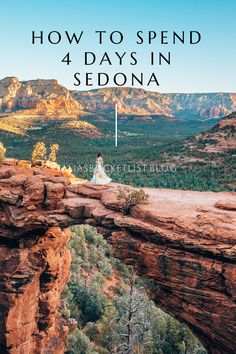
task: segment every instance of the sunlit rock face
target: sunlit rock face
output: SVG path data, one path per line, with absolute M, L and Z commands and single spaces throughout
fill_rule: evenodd
M 18 111 L 23 115 L 37 115 L 56 118 L 67 117 L 76 117 L 80 109 L 79 103 L 73 98 L 68 90 L 62 85 L 58 84 L 57 80 L 39 80 L 20 81 L 15 77 L 8 77 L 0 80 L 0 111 L 2 112 L 9 113 Z
M 114 104 L 117 103 L 119 114 L 146 115 L 162 115 L 185 119 L 194 118 L 202 119 L 209 118 L 217 118 L 222 117 L 236 110 L 236 93 L 199 93 L 195 94 L 175 93 L 166 93 L 150 92 L 142 89 L 130 88 L 105 88 L 97 90 L 83 92 L 79 91 L 73 91 L 72 93 L 74 98 L 83 106 L 86 111 L 102 114 L 110 111 L 114 111 Z
M 51 228 L 42 236 L 33 233 L 18 240 L 13 241 L 5 240 L 1 241 L 0 252 L 1 282 L 0 305 L 1 316 L 0 319 L 0 329 L 1 353 L 44 353 L 50 349 L 54 352 L 59 353 L 64 353 L 65 344 L 66 338 L 70 329 L 70 324 L 58 314 L 58 309 L 60 305 L 60 295 L 69 278 L 70 270 L 70 254 L 66 246 L 69 236 L 69 231 L 63 231 L 59 228 Z
M 200 150 L 204 150 L 211 153 L 220 153 L 236 149 L 236 112 L 234 112 L 229 115 L 221 119 L 218 123 L 208 130 L 203 132 L 195 137 L 188 139 L 186 143 L 189 147 L 194 148 Z
M 0 199 L 1 203 L 0 218 L 0 264 L 1 274 L 0 278 L 1 346 L 10 353 L 45 353 L 54 348 L 54 352 L 63 353 L 66 338 L 70 327 L 58 314 L 59 300 L 61 292 L 69 277 L 70 256 L 66 246 L 69 236 L 68 226 L 87 223 L 96 227 L 112 245 L 114 255 L 125 263 L 133 265 L 138 273 L 153 279 L 156 285 L 152 290 L 152 297 L 160 307 L 188 325 L 210 353 L 233 354 L 235 350 L 236 310 L 235 303 L 236 251 L 235 247 L 236 231 L 236 198 L 235 193 L 198 192 L 161 189 L 145 189 L 149 196 L 148 204 L 135 206 L 127 217 L 120 212 L 120 205 L 116 198 L 117 184 L 113 183 L 106 186 L 97 186 L 89 183 L 73 184 L 58 171 L 29 167 L 16 161 L 8 161 L 0 169 Z
M 0 112 L 7 113 L 19 113 L 24 116 L 36 116 L 52 118 L 76 117 L 87 112 L 100 115 L 109 114 L 114 113 L 114 105 L 117 104 L 119 114 L 128 115 L 157 115 L 173 117 L 180 119 L 197 119 L 220 118 L 236 110 L 236 93 L 192 93 L 188 94 L 184 93 L 165 93 L 151 92 L 137 88 L 106 88 L 88 91 L 70 91 L 55 80 L 46 80 L 40 79 L 24 81 L 20 81 L 15 77 L 6 77 L 0 81 Z

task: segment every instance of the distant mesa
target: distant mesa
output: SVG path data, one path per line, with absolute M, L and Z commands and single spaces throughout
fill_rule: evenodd
M 147 116 L 159 115 L 184 119 L 205 119 L 220 118 L 236 110 L 236 93 L 193 93 L 189 94 L 183 93 L 165 93 L 151 92 L 135 88 L 109 88 L 87 91 L 70 91 L 55 80 L 44 80 L 40 79 L 25 81 L 20 81 L 15 77 L 6 77 L 0 81 L 0 112 L 7 114 L 17 112 L 23 115 L 34 115 L 44 118 L 74 118 L 91 113 L 98 115 L 109 114 L 114 111 L 114 106 L 117 102 L 119 114 Z
M 195 118 L 199 119 L 216 118 L 220 118 L 236 110 L 236 93 L 199 93 L 195 94 L 177 93 L 166 93 L 150 92 L 142 89 L 130 88 L 106 88 L 102 89 L 82 92 L 80 91 L 73 91 L 72 94 L 75 99 L 82 105 L 84 110 L 98 114 L 107 113 L 114 109 L 115 102 L 118 106 L 118 110 L 120 114 L 135 115 L 142 115 L 146 116 L 159 115 L 184 119 L 191 119 Z

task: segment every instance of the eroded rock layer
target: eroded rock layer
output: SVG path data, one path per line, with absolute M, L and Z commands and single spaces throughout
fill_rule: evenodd
M 20 115 L 29 116 L 38 115 L 42 118 L 49 118 L 76 117 L 80 114 L 87 112 L 97 115 L 114 114 L 114 105 L 117 104 L 119 114 L 126 115 L 160 115 L 184 119 L 195 118 L 201 119 L 210 118 L 220 118 L 236 110 L 236 93 L 230 93 L 166 93 L 152 92 L 144 90 L 140 88 L 128 88 L 124 87 L 110 88 L 102 88 L 97 90 L 85 91 L 70 91 L 56 81 L 58 80 L 48 80 L 40 79 L 24 81 L 19 81 L 17 77 L 6 77 L 0 80 L 0 112 L 9 113 L 19 111 Z M 150 121 L 150 117 L 143 118 Z
M 86 111 L 92 112 L 99 114 L 109 113 L 114 111 L 114 104 L 117 104 L 119 114 L 144 115 L 158 115 L 171 116 L 183 118 L 188 118 L 193 117 L 202 119 L 209 118 L 217 118 L 222 117 L 236 110 L 236 93 L 191 93 L 187 94 L 181 93 L 166 93 L 152 92 L 137 88 L 129 88 L 119 87 L 117 88 L 105 88 L 89 91 L 72 91 L 73 97 L 83 106 Z
M 1 208 L 0 212 L 1 268 L 0 286 L 1 338 L 2 347 L 13 353 L 39 353 L 50 352 L 52 347 L 58 353 L 63 353 L 65 338 L 69 329 L 58 315 L 59 297 L 68 278 L 70 257 L 65 245 L 69 237 L 67 227 L 71 225 L 86 223 L 97 227 L 113 246 L 113 253 L 125 263 L 133 265 L 139 273 L 153 279 L 156 285 L 152 290 L 152 297 L 164 310 L 187 324 L 198 337 L 210 353 L 233 354 L 236 350 L 235 342 L 236 320 L 235 289 L 236 267 L 236 198 L 235 193 L 220 193 L 151 189 L 145 189 L 149 195 L 148 204 L 134 207 L 130 216 L 125 216 L 121 213 L 119 203 L 116 198 L 117 185 L 113 183 L 107 186 L 96 186 L 90 183 L 72 184 L 59 172 L 46 169 L 28 168 L 17 162 L 9 162 L 0 169 L 0 194 Z
M 1 353 L 45 353 L 47 348 L 48 353 L 64 353 L 65 342 L 69 329 L 68 323 L 58 315 L 58 310 L 60 303 L 60 295 L 69 278 L 70 258 L 70 254 L 66 247 L 70 232 L 56 227 L 50 229 L 43 235 L 31 233 L 18 240 L 10 241 L 5 239 L 1 240 L 0 249 L 0 268 L 1 270 L 0 281 L 1 290 L 0 295 L 0 309 L 1 313 L 0 322 L 0 330 Z
M 15 77 L 6 77 L 0 81 L 0 112 L 9 113 L 20 110 L 21 115 L 30 115 L 28 116 L 38 115 L 43 118 L 44 116 L 57 118 L 66 117 L 77 117 L 79 111 L 81 106 L 72 96 L 68 90 L 57 82 L 57 80 L 39 80 L 20 81 Z

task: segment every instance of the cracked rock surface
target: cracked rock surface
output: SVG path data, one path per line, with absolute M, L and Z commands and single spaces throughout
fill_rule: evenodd
M 134 207 L 129 216 L 122 215 L 116 196 L 117 184 L 113 183 L 106 186 L 97 186 L 90 183 L 73 184 L 58 171 L 21 166 L 17 161 L 8 162 L 0 170 L 0 321 L 0 337 L 2 352 L 7 349 L 9 353 L 44 353 L 56 348 L 56 353 L 63 353 L 65 341 L 69 328 L 58 315 L 61 293 L 69 277 L 70 256 L 66 246 L 69 236 L 69 226 L 86 223 L 96 227 L 112 245 L 114 255 L 125 263 L 133 265 L 139 274 L 152 278 L 157 285 L 151 292 L 154 300 L 162 309 L 188 325 L 210 353 L 232 354 L 236 352 L 235 338 L 236 328 L 235 282 L 236 276 L 236 213 L 235 208 L 236 194 L 226 192 L 218 193 L 144 188 L 149 195 L 148 203 Z

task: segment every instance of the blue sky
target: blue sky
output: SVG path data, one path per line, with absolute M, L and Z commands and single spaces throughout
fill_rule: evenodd
M 73 76 L 75 72 L 80 72 L 83 79 L 85 72 L 93 72 L 95 85 L 97 72 L 108 72 L 111 77 L 117 72 L 124 72 L 128 77 L 130 72 L 138 73 L 143 72 L 147 82 L 151 73 L 155 72 L 160 84 L 157 88 L 151 85 L 150 90 L 164 92 L 236 92 L 236 26 L 235 22 L 236 0 L 200 0 L 196 1 L 178 0 L 161 1 L 157 0 L 121 0 L 117 1 L 107 0 L 49 0 L 34 1 L 24 0 L 9 1 L 5 1 L 1 6 L 0 21 L 0 43 L 1 53 L 0 57 L 1 77 L 10 76 L 16 76 L 21 80 L 40 78 L 54 78 L 69 88 L 73 89 L 87 89 L 84 85 L 77 88 L 73 86 Z M 198 45 L 192 46 L 179 44 L 175 46 L 171 44 L 160 47 L 158 40 L 151 45 L 146 44 L 139 46 L 135 43 L 137 30 L 147 31 L 151 30 L 159 32 L 163 30 L 179 32 L 183 31 L 196 30 L 202 33 L 202 40 Z M 106 50 L 113 59 L 115 50 L 119 53 L 137 51 L 140 63 L 134 67 L 130 66 L 128 61 L 120 68 L 114 59 L 112 67 L 95 65 L 91 68 L 83 65 L 83 51 L 95 51 L 99 59 Z M 33 46 L 31 42 L 31 36 L 32 30 L 38 31 L 43 30 L 46 37 L 50 31 L 59 31 L 63 34 L 65 30 L 78 33 L 83 30 L 84 34 L 83 40 L 80 45 L 69 45 L 64 41 L 58 45 L 49 44 Z M 118 30 L 124 33 L 124 42 L 118 46 L 114 46 L 107 41 L 103 46 L 99 46 L 94 31 L 106 29 L 107 33 Z M 172 65 L 149 67 L 147 60 L 150 51 L 166 53 L 171 50 Z M 72 63 L 68 66 L 60 61 L 69 50 L 71 54 Z

